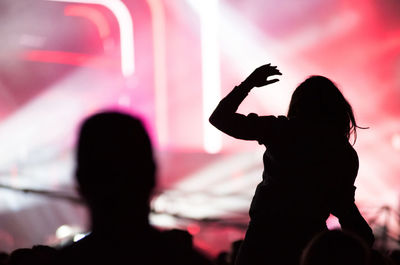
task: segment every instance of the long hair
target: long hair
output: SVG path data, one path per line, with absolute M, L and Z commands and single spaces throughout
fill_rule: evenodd
M 357 125 L 351 105 L 349 103 L 335 84 L 328 78 L 321 76 L 310 76 L 295 89 L 292 96 L 287 115 L 289 119 L 297 118 L 302 120 L 306 120 L 315 122 L 326 123 L 334 127 L 337 131 L 348 139 L 354 133 L 354 144 L 357 137 L 356 129 L 359 128 L 365 129 Z

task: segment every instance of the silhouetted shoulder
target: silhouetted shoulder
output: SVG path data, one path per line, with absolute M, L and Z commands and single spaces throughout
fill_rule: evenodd
M 169 265 L 184 265 L 188 264 L 199 265 L 212 265 L 210 261 L 193 247 L 191 236 L 186 234 L 182 230 L 180 233 L 173 230 L 162 232 L 151 228 L 143 233 L 138 233 L 133 237 L 128 235 L 124 240 L 118 239 L 114 237 L 102 237 L 92 234 L 75 243 L 60 250 L 57 257 L 55 264 L 60 265 L 81 265 L 94 264 L 107 265 L 111 264 L 116 265 L 136 264 Z
M 277 117 L 272 115 L 268 116 L 259 116 L 255 113 L 251 113 L 247 116 L 250 126 L 257 132 L 256 139 L 259 143 L 267 146 L 282 137 L 282 133 L 290 129 L 290 123 L 286 116 L 279 116 Z

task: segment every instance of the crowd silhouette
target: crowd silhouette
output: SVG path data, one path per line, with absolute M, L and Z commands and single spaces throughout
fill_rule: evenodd
M 76 243 L 57 249 L 46 246 L 35 246 L 30 249 L 17 249 L 9 255 L 5 253 L 0 254 L 0 265 L 33 264 L 53 265 L 92 264 L 177 264 L 204 265 L 208 264 L 227 265 L 278 265 L 399 264 L 399 254 L 395 253 L 389 258 L 372 249 L 374 238 L 372 231 L 354 203 L 355 189 L 354 183 L 358 172 L 358 155 L 349 141 L 351 135 L 356 136 L 357 125 L 351 106 L 334 83 L 324 76 L 311 76 L 298 86 L 292 96 L 287 116 L 262 116 L 252 113 L 247 116 L 237 113 L 238 107 L 252 89 L 274 83 L 280 80 L 270 78 L 281 74 L 277 67 L 267 64 L 258 68 L 238 86 L 237 86 L 218 104 L 209 121 L 222 132 L 239 139 L 256 141 L 267 148 L 263 156 L 264 170 L 261 183 L 257 187 L 249 210 L 250 220 L 244 239 L 232 243 L 231 251 L 221 253 L 214 261 L 200 252 L 193 245 L 191 236 L 186 231 L 176 230 L 160 231 L 149 224 L 150 198 L 156 183 L 156 164 L 150 139 L 141 121 L 137 118 L 123 112 L 107 111 L 98 113 L 86 119 L 81 125 L 77 147 L 75 175 L 82 198 L 86 201 L 91 217 L 91 233 Z M 329 231 L 325 222 L 331 213 L 337 217 L 342 229 Z

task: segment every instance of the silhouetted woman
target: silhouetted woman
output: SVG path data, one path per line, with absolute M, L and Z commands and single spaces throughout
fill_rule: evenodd
M 250 207 L 250 223 L 236 262 L 237 265 L 275 264 L 297 264 L 302 250 L 308 241 L 316 234 L 327 229 L 326 220 L 331 213 L 337 216 L 343 229 L 351 230 L 365 240 L 371 246 L 374 239 L 371 229 L 360 214 L 354 202 L 355 181 L 359 166 L 357 154 L 349 142 L 349 138 L 352 133 L 356 134 L 357 125 L 350 105 L 333 82 L 323 76 L 312 76 L 298 86 L 292 96 L 287 116 L 259 116 L 253 113 L 246 116 L 235 112 L 252 88 L 275 83 L 278 79 L 267 80 L 270 76 L 281 75 L 277 67 L 269 64 L 258 68 L 243 82 L 234 88 L 219 104 L 211 116 L 210 121 L 216 128 L 235 138 L 246 140 L 255 140 L 267 147 L 263 157 L 264 169 L 262 182 L 258 185 Z

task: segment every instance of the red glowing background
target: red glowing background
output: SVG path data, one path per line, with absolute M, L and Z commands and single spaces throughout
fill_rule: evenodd
M 296 85 L 312 74 L 324 75 L 335 81 L 352 105 L 359 125 L 370 128 L 359 131 L 355 147 L 360 157 L 360 168 L 357 183 L 356 202 L 373 227 L 379 241 L 385 226 L 389 228 L 390 243 L 393 248 L 399 238 L 400 160 L 400 15 L 400 3 L 396 0 L 299 0 L 265 1 L 211 0 L 207 1 L 185 0 L 24 0 L 17 1 L 3 0 L 0 6 L 1 32 L 0 55 L 0 207 L 0 250 L 10 250 L 35 244 L 56 244 L 87 231 L 87 216 L 84 207 L 69 200 L 69 196 L 76 196 L 73 174 L 73 153 L 77 127 L 83 118 L 104 108 L 122 108 L 143 118 L 156 148 L 160 168 L 158 186 L 152 205 L 151 222 L 156 225 L 167 228 L 176 227 L 185 229 L 193 235 L 196 245 L 214 255 L 229 248 L 230 242 L 241 238 L 247 222 L 247 212 L 255 186 L 261 180 L 263 148 L 255 142 L 239 141 L 220 134 L 207 123 L 208 116 L 219 100 L 244 79 L 255 67 L 268 62 L 278 65 L 283 74 L 281 81 L 269 87 L 255 89 L 241 107 L 240 112 L 279 115 L 285 114 L 291 94 Z M 19 192 L 26 189 L 42 192 Z M 333 218 L 328 225 L 336 226 Z

